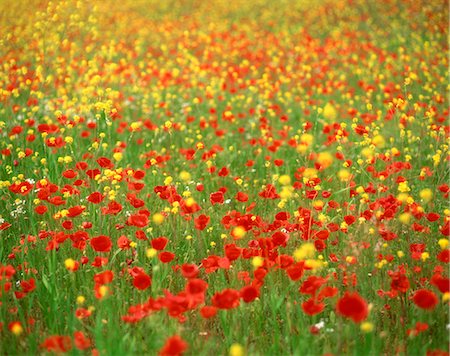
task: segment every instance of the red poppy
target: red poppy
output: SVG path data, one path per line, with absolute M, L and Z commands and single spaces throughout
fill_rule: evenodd
M 7 222 L 4 222 L 0 224 L 0 231 L 3 231 L 8 229 L 13 225 Z
M 107 236 L 101 235 L 96 237 L 95 237 L 90 240 L 91 247 L 96 251 L 99 252 L 108 252 L 111 250 L 112 244 L 110 238 Z
M 318 195 L 318 191 L 314 190 L 307 190 L 306 193 L 306 198 L 312 200 L 314 200 Z
M 137 227 L 142 228 L 148 225 L 149 219 L 148 221 L 148 216 L 144 214 L 133 214 L 135 215 L 131 215 L 128 217 L 127 224 L 133 226 Z
M 227 167 L 223 167 L 219 170 L 218 174 L 219 176 L 224 177 L 228 176 L 228 175 L 230 172 L 228 168 Z
M 33 189 L 33 185 L 27 181 L 23 181 L 25 182 L 15 182 L 14 184 L 10 185 L 8 189 L 12 192 L 16 194 L 26 195 Z
M 94 259 L 94 260 L 91 265 L 98 268 L 104 266 L 108 263 L 108 258 L 97 256 Z M 88 262 L 87 260 L 86 263 Z M 83 260 L 83 257 L 82 258 Z
M 213 317 L 217 314 L 218 308 L 213 306 L 205 306 L 200 309 L 200 312 L 203 318 L 208 319 Z
M 318 294 L 317 299 L 319 301 L 323 300 L 325 298 L 329 298 L 333 297 L 338 294 L 338 288 L 329 286 L 325 286 Z
M 356 221 L 356 217 L 352 215 L 347 215 L 345 216 L 344 217 L 344 221 L 345 221 L 347 225 L 351 225 Z
M 395 291 L 398 291 L 402 293 L 406 293 L 410 287 L 410 284 L 408 279 L 404 274 L 400 273 L 392 273 L 390 277 L 391 277 L 391 289 Z
M 119 248 L 125 250 L 130 248 L 131 240 L 130 240 L 125 236 L 123 235 L 119 237 L 117 241 L 117 244 Z
M 196 229 L 200 230 L 204 230 L 208 224 L 210 220 L 211 219 L 207 216 L 203 214 L 194 219 L 195 227 Z
M 92 192 L 87 198 L 88 201 L 94 204 L 98 204 L 99 203 L 104 199 L 104 195 L 99 192 Z
M 366 301 L 356 292 L 351 293 L 347 291 L 344 296 L 338 300 L 336 307 L 337 314 L 338 314 L 351 319 L 356 323 L 358 323 L 366 319 L 368 315 L 368 306 Z
M 230 309 L 235 308 L 239 306 L 240 302 L 239 300 L 240 296 L 239 292 L 233 289 L 226 289 L 221 292 L 215 293 L 212 299 L 212 304 L 216 307 L 220 309 Z
M 426 352 L 426 356 L 448 356 L 450 352 L 437 349 L 438 350 L 430 350 Z
M 108 270 L 105 271 L 94 275 L 94 280 L 96 284 L 102 284 L 100 285 L 111 283 L 114 277 L 114 273 L 112 271 Z
M 268 272 L 265 268 L 261 267 L 259 267 L 254 271 L 254 275 L 255 279 L 259 281 L 263 281 Z
M 430 283 L 438 288 L 441 293 L 446 293 L 450 292 L 450 279 L 446 277 L 444 277 L 438 274 L 436 274 L 431 278 Z
M 96 176 L 100 175 L 100 173 L 101 173 L 99 169 L 89 169 L 91 170 L 87 170 L 86 173 L 87 176 L 92 179 L 95 179 Z
M 80 319 L 84 319 L 89 317 L 92 313 L 90 310 L 83 308 L 78 308 L 75 312 L 75 314 L 76 318 Z
M 62 222 L 62 227 L 67 230 L 71 230 L 73 227 L 73 222 L 70 220 L 66 220 Z
M 267 199 L 275 199 L 279 198 L 279 196 L 276 191 L 276 188 L 271 184 L 267 184 L 264 190 L 258 194 L 261 197 Z
M 279 231 L 276 231 L 271 237 L 274 245 L 277 246 L 281 246 L 286 247 L 286 244 L 289 239 L 289 235 L 283 232 Z
M 151 286 L 151 278 L 145 273 L 138 273 L 133 279 L 133 286 L 140 290 L 144 290 Z
M 80 331 L 76 331 L 75 333 L 74 331 L 74 343 L 76 348 L 80 350 L 84 350 L 88 348 L 92 345 L 91 340 L 83 334 L 84 333 Z
M 416 291 L 412 298 L 413 302 L 420 308 L 428 310 L 433 310 L 436 306 L 438 303 L 438 299 L 434 292 L 431 291 L 426 289 L 421 289 L 417 291 Z
M 446 221 L 445 224 L 438 230 L 440 231 L 442 235 L 450 237 L 450 221 Z
M 224 202 L 224 195 L 222 191 L 218 191 L 210 194 L 210 200 L 213 205 L 216 204 L 223 204 Z
M 75 206 L 68 209 L 68 217 L 75 217 L 81 214 L 86 208 L 81 206 Z
M 183 264 L 181 267 L 181 272 L 184 278 L 195 278 L 199 273 L 199 269 L 197 265 L 193 264 Z
M 110 169 L 114 168 L 114 164 L 108 158 L 104 157 L 99 157 L 101 158 L 97 159 L 97 163 L 103 168 L 107 168 Z
M 187 284 L 185 289 L 187 294 L 200 294 L 205 292 L 208 287 L 208 283 L 201 279 L 190 279 Z
M 241 254 L 242 249 L 237 247 L 235 244 L 228 244 L 224 246 L 224 251 L 227 258 L 231 261 L 233 261 L 239 258 Z
M 83 231 L 77 231 L 70 235 L 70 239 L 72 240 L 72 245 L 73 247 L 83 251 L 84 250 L 86 246 L 86 242 L 89 238 L 89 236 L 87 232 Z
M 72 342 L 70 337 L 68 336 L 63 336 L 56 335 L 48 337 L 41 345 L 41 348 L 45 348 L 48 352 L 63 353 L 70 351 L 72 348 Z
M 146 203 L 142 200 L 138 198 L 137 198 L 135 194 L 130 193 L 128 194 L 127 195 L 127 199 L 131 205 L 135 208 L 140 208 L 144 206 L 145 204 Z
M 257 298 L 259 297 L 259 290 L 253 286 L 249 285 L 244 287 L 240 290 L 240 295 L 243 300 L 247 303 L 251 302 Z
M 119 213 L 122 209 L 122 205 L 116 202 L 116 201 L 113 201 L 109 202 L 107 207 L 102 207 L 102 214 L 107 215 L 115 215 Z
M 159 250 L 163 250 L 166 246 L 168 242 L 168 240 L 166 237 L 162 236 L 151 240 L 151 244 L 154 249 Z
M 148 238 L 146 236 L 145 232 L 142 230 L 136 230 L 135 235 L 137 239 L 142 240 L 148 240 Z
M 168 251 L 159 253 L 158 257 L 161 262 L 164 263 L 168 263 L 172 261 L 175 257 L 175 254 L 171 252 L 166 252 Z
M 410 336 L 415 336 L 429 329 L 429 325 L 427 323 L 417 322 L 416 321 L 415 327 L 412 329 L 408 329 L 407 331 L 407 335 Z
M 65 171 L 62 174 L 65 178 L 70 179 L 72 179 L 76 177 L 77 176 L 77 172 L 73 170 L 69 169 Z
M 433 222 L 439 220 L 440 216 L 439 214 L 432 212 L 426 215 L 427 220 L 431 222 Z
M 316 304 L 316 300 L 313 298 L 311 298 L 306 301 L 302 303 L 302 308 L 306 315 L 315 315 L 323 311 L 325 307 L 325 304 L 320 302 Z
M 244 202 L 248 201 L 248 195 L 242 192 L 238 192 L 235 197 L 235 199 L 239 201 L 240 202 Z
M 437 259 L 442 262 L 445 263 L 449 263 L 450 261 L 450 250 L 448 249 L 442 251 L 437 255 Z
M 36 209 L 34 209 L 37 214 L 42 215 L 47 212 L 48 208 L 46 206 L 42 205 L 39 205 L 34 208 Z
M 160 356 L 177 356 L 181 355 L 188 349 L 188 345 L 180 336 L 176 335 L 174 335 L 166 340 L 166 342 L 164 345 L 160 350 L 158 354 Z
M 315 295 L 317 291 L 320 287 L 326 283 L 328 278 L 324 278 L 319 276 L 316 276 L 312 275 L 314 276 L 309 276 L 307 280 L 304 281 L 299 289 L 299 293 L 306 294 Z

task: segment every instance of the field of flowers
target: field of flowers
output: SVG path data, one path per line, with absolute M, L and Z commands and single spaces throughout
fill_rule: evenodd
M 448 56 L 448 2 L 439 0 L 297 0 L 221 0 L 23 1 L 3 0 L 0 9 L 0 354 L 147 355 L 449 355 L 449 262 L 450 256 Z

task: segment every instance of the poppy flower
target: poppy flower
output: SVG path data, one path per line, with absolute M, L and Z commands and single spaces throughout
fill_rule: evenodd
M 412 298 L 413 302 L 420 308 L 427 310 L 432 310 L 436 307 L 438 303 L 438 299 L 434 292 L 431 291 L 427 289 L 421 289 L 416 291 Z
M 304 281 L 299 289 L 299 293 L 306 294 L 315 295 L 318 289 L 327 282 L 327 278 L 316 276 L 312 275 L 314 276 L 309 276 L 307 280 Z
M 242 192 L 238 192 L 235 197 L 236 200 L 240 202 L 244 202 L 248 201 L 248 195 Z
M 72 348 L 72 342 L 70 337 L 68 336 L 63 336 L 56 335 L 46 338 L 45 340 L 40 346 L 40 347 L 45 349 L 49 352 L 61 353 L 65 353 L 71 350 Z
M 450 261 L 450 250 L 448 249 L 442 251 L 437 255 L 437 259 L 442 262 L 445 263 L 449 263 Z
M 289 239 L 289 235 L 281 231 L 276 231 L 271 237 L 274 245 L 277 246 L 281 246 L 286 247 L 286 244 Z
M 220 309 L 229 309 L 236 308 L 240 303 L 239 299 L 241 294 L 237 291 L 233 289 L 226 289 L 221 292 L 215 293 L 212 299 L 212 304 L 216 307 Z
M 426 352 L 426 356 L 448 356 L 448 351 L 445 351 L 437 349 L 438 350 L 429 350 Z
M 119 237 L 117 241 L 117 244 L 119 248 L 124 250 L 129 249 L 131 245 L 130 245 L 132 241 L 127 238 L 127 237 L 123 235 Z
M 188 344 L 179 336 L 175 335 L 167 339 L 164 345 L 160 350 L 158 354 L 160 356 L 179 356 L 183 354 L 188 348 Z
M 263 198 L 266 199 L 275 199 L 279 198 L 279 196 L 276 191 L 276 188 L 271 184 L 267 184 L 264 190 L 259 193 L 258 195 Z
M 203 214 L 194 219 L 195 228 L 199 230 L 204 230 L 208 224 L 210 220 L 211 219 L 207 216 Z
M 199 269 L 197 265 L 193 264 L 188 264 L 186 263 L 181 266 L 181 272 L 184 278 L 195 278 L 199 273 Z
M 151 244 L 154 249 L 159 250 L 163 250 L 166 246 L 168 242 L 168 240 L 166 237 L 162 236 L 151 240 Z
M 122 209 L 122 205 L 119 203 L 115 201 L 110 201 L 112 202 L 109 202 L 107 207 L 102 207 L 102 214 L 107 215 L 117 215 Z
M 356 292 L 346 292 L 343 297 L 338 300 L 336 307 L 336 312 L 340 315 L 352 319 L 356 323 L 362 322 L 367 318 L 368 314 L 368 305 L 366 301 Z
M 440 275 L 435 275 L 431 278 L 430 283 L 438 288 L 441 293 L 446 293 L 450 292 L 450 279 L 446 277 L 444 277 Z
M 138 289 L 140 290 L 144 290 L 151 286 L 151 278 L 145 273 L 138 273 L 133 279 L 133 286 Z
M 34 208 L 36 209 L 34 209 L 37 214 L 42 215 L 46 213 L 48 209 L 46 206 L 43 205 L 39 205 Z
M 218 309 L 217 307 L 211 306 L 205 306 L 200 309 L 200 313 L 203 318 L 207 319 L 212 318 L 216 315 L 217 315 Z
M 135 235 L 137 239 L 142 240 L 148 240 L 148 238 L 146 236 L 145 232 L 142 230 L 136 230 Z
M 417 322 L 416 321 L 415 327 L 412 329 L 408 329 L 407 331 L 407 335 L 410 336 L 415 336 L 429 329 L 429 325 L 427 323 Z
M 302 303 L 302 308 L 306 315 L 315 315 L 323 311 L 325 307 L 325 304 L 320 302 L 318 304 L 314 298 L 311 298 L 306 301 Z
M 81 214 L 86 208 L 83 206 L 75 206 L 68 209 L 68 214 L 67 216 L 72 218 L 77 216 Z
M 98 268 L 104 266 L 108 263 L 108 258 L 97 256 L 94 259 L 94 260 L 91 265 Z
M 159 260 L 163 263 L 168 263 L 172 261 L 175 257 L 175 254 L 171 252 L 165 251 L 166 252 L 161 252 L 158 256 Z
M 227 258 L 231 261 L 233 261 L 239 258 L 243 249 L 239 248 L 234 244 L 228 244 L 224 246 L 224 251 Z
M 92 345 L 91 340 L 83 334 L 84 333 L 80 331 L 76 331 L 75 333 L 74 331 L 74 343 L 76 348 L 80 350 L 84 350 L 88 348 Z
M 144 206 L 145 204 L 146 203 L 142 200 L 136 197 L 136 195 L 134 194 L 129 193 L 128 195 L 127 193 L 127 199 L 131 205 L 135 208 L 140 208 Z
M 107 168 L 110 169 L 114 168 L 114 164 L 108 158 L 104 157 L 99 157 L 101 158 L 97 159 L 97 163 L 103 168 Z
M 108 270 L 105 271 L 100 273 L 99 273 L 94 276 L 94 280 L 96 284 L 106 284 L 111 283 L 114 277 L 114 273 L 112 271 Z
M 62 227 L 67 230 L 71 230 L 73 227 L 73 222 L 70 220 L 66 220 L 62 222 Z
M 329 298 L 333 297 L 338 294 L 338 288 L 329 286 L 325 286 L 318 294 L 317 299 L 319 301 L 323 300 L 325 298 Z
M 90 244 L 93 249 L 98 252 L 108 252 L 111 250 L 112 244 L 110 238 L 107 236 L 101 235 L 96 237 L 95 237 L 90 240 Z
M 402 293 L 406 293 L 410 287 L 410 284 L 408 279 L 404 274 L 398 273 L 392 273 L 391 276 L 391 289 Z
M 73 247 L 83 251 L 84 250 L 86 246 L 86 242 L 89 238 L 89 236 L 87 232 L 83 231 L 77 231 L 70 235 L 70 239 L 72 240 L 72 245 Z
M 345 217 L 344 215 L 344 220 L 347 225 L 351 225 L 356 221 L 356 217 L 352 215 L 346 215 Z
M 257 298 L 259 297 L 259 290 L 253 286 L 249 285 L 244 287 L 240 290 L 240 295 L 243 300 L 247 303 L 251 302 Z
M 224 202 L 224 195 L 222 191 L 218 191 L 210 194 L 210 200 L 213 205 L 218 204 L 223 204 Z
M 65 171 L 62 174 L 65 178 L 70 179 L 72 179 L 76 177 L 77 176 L 77 172 L 73 170 L 69 169 Z
M 98 204 L 104 199 L 104 195 L 99 192 L 92 192 L 87 198 L 88 201 L 94 204 Z
M 206 290 L 208 286 L 207 282 L 201 279 L 190 279 L 187 283 L 185 290 L 186 290 L 186 293 L 191 294 L 197 294 L 204 293 Z
M 90 310 L 83 308 L 79 308 L 75 311 L 75 315 L 77 319 L 84 319 L 89 317 L 92 313 Z
M 127 224 L 133 226 L 140 228 L 142 228 L 148 225 L 149 221 L 148 216 L 144 214 L 133 214 L 128 217 Z

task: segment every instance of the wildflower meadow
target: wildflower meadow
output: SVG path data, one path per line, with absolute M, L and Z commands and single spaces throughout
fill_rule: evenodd
M 0 355 L 260 355 L 449 355 L 450 249 L 448 0 L 94 0 L 1 0 L 0 9 Z

